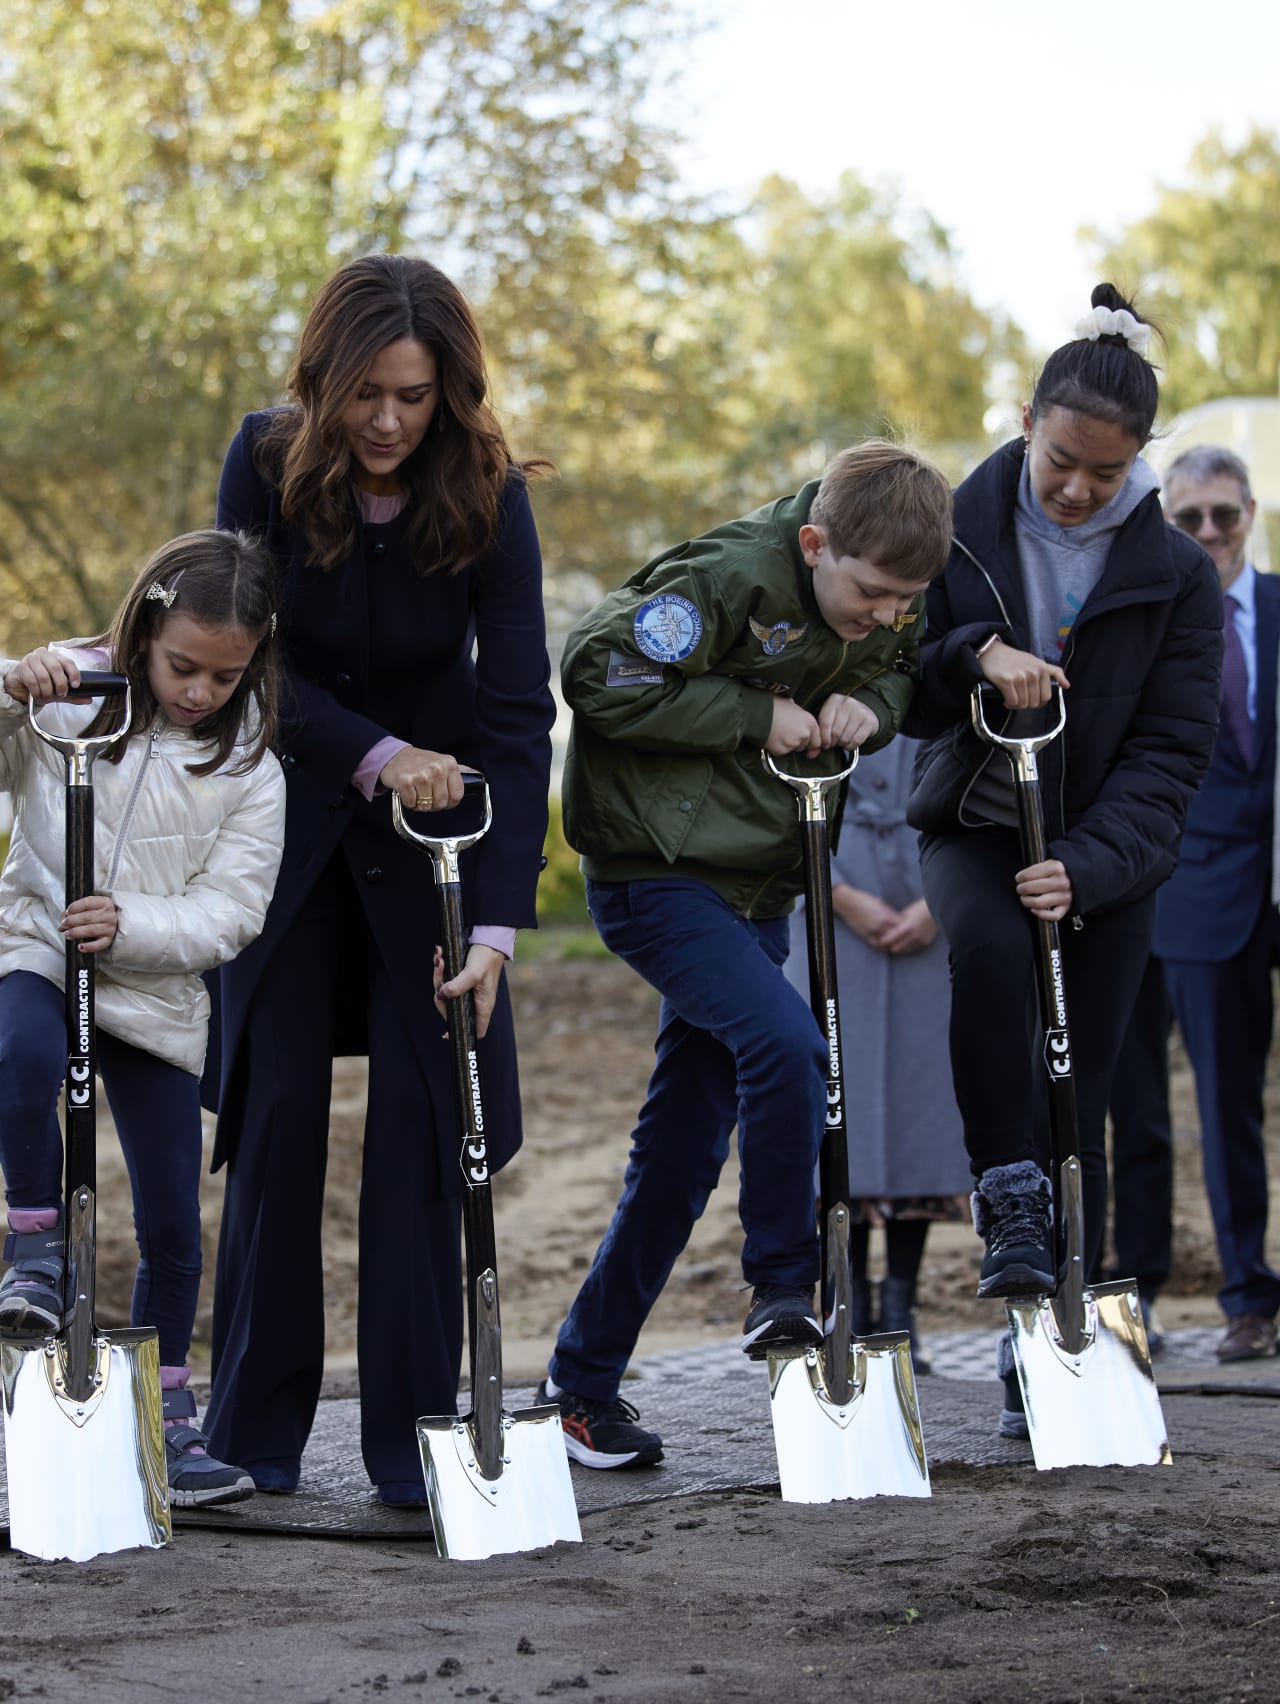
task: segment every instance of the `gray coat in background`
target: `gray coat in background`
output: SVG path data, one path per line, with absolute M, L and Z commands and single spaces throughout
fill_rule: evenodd
M 951 1080 L 948 1040 L 950 994 L 946 944 L 940 935 L 921 952 L 891 956 L 870 947 L 837 916 L 835 922 L 843 1068 L 847 1107 L 851 1197 L 889 1199 L 965 1195 L 973 1186 Z M 832 881 L 874 893 L 899 910 L 922 896 L 917 833 L 906 824 L 905 810 L 917 742 L 900 736 L 882 750 L 860 760 L 851 780 L 838 853 L 832 859 Z M 805 908 L 801 901 L 792 917 L 787 977 L 808 998 Z

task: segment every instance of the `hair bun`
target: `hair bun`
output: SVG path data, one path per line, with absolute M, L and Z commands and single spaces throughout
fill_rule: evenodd
M 1078 321 L 1074 329 L 1076 339 L 1093 342 L 1102 341 L 1117 347 L 1126 348 L 1145 358 L 1153 330 L 1137 313 L 1113 285 L 1103 282 L 1095 287 L 1091 296 L 1091 310 Z
M 1103 307 L 1116 311 L 1127 311 L 1136 319 L 1140 318 L 1132 304 L 1124 298 L 1116 287 L 1108 282 L 1102 282 L 1095 286 L 1091 294 L 1091 306 L 1095 308 Z

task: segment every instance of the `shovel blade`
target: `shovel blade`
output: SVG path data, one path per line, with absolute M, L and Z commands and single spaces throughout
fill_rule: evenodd
M 1123 1282 L 1094 1286 L 1084 1291 L 1084 1344 L 1075 1354 L 1066 1349 L 1050 1298 L 1006 1302 L 1012 1348 L 1022 1390 L 1036 1467 L 1040 1470 L 1075 1466 L 1160 1465 L 1172 1460 L 1135 1286 Z
M 151 1328 L 94 1334 L 93 1351 L 97 1382 L 93 1394 L 81 1402 L 65 1396 L 66 1337 L 0 1336 L 0 1352 L 10 1533 L 12 1548 L 45 1560 L 86 1561 L 98 1555 L 137 1547 L 160 1548 L 172 1538 L 165 1459 L 157 1334 Z
M 817 1503 L 885 1496 L 929 1497 L 930 1486 L 908 1335 L 887 1334 L 851 1342 L 849 1371 L 850 1401 L 836 1404 L 829 1397 L 822 1352 L 815 1348 L 798 1357 L 769 1356 L 771 1410 L 783 1501 Z
M 470 1560 L 537 1549 L 559 1542 L 582 1541 L 558 1404 L 542 1405 L 501 1415 L 501 1472 L 490 1480 L 480 1470 L 472 1415 L 420 1418 L 417 1425 L 437 1552 L 444 1558 Z

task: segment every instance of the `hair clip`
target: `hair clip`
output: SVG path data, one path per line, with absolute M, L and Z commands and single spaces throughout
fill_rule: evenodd
M 160 581 L 151 583 L 144 595 L 146 601 L 159 601 L 164 603 L 167 609 L 172 607 L 176 597 L 176 588 L 168 589 Z

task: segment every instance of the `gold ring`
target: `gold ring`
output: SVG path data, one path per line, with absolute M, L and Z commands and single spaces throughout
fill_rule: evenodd
M 431 808 L 433 800 L 433 794 L 429 792 L 425 797 L 419 796 L 415 796 L 414 804 L 417 809 L 422 810 Z

